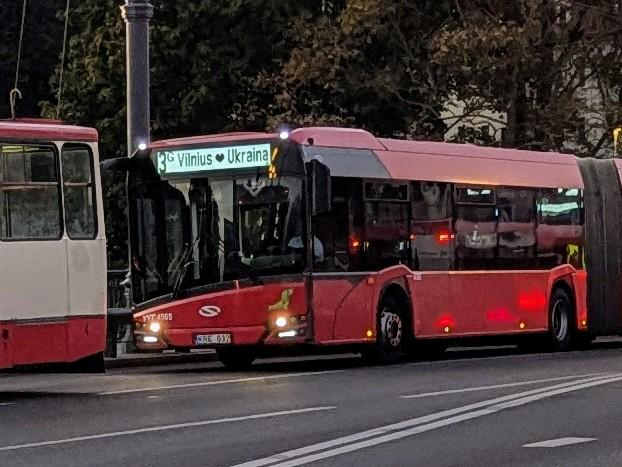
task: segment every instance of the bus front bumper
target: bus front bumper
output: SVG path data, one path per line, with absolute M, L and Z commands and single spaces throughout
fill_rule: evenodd
M 141 351 L 160 350 L 171 348 L 206 348 L 227 345 L 285 345 L 302 343 L 306 342 L 306 326 L 294 326 L 283 329 L 268 330 L 263 324 L 254 326 L 242 326 L 223 328 L 196 328 L 164 329 L 158 333 L 140 331 L 136 330 L 134 339 L 136 348 Z

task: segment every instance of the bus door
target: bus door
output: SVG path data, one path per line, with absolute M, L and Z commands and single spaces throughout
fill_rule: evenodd
M 69 314 L 75 319 L 88 319 L 87 325 L 74 321 L 72 330 L 69 334 L 69 358 L 78 358 L 85 350 L 94 353 L 100 349 L 105 338 L 104 325 L 105 301 L 106 261 L 106 248 L 103 225 L 103 213 L 98 211 L 96 201 L 101 194 L 96 192 L 95 180 L 98 167 L 95 163 L 96 159 L 90 147 L 85 144 L 64 144 L 61 154 L 65 221 L 65 240 L 67 247 L 69 290 Z

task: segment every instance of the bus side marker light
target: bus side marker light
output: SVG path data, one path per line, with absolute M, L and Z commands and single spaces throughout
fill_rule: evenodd
M 445 326 L 443 329 L 444 332 L 446 333 L 450 333 L 451 331 L 451 330 L 450 326 Z
M 583 326 L 587 326 L 587 321 L 586 319 L 582 319 L 581 321 L 581 325 Z
M 526 322 L 523 320 L 522 319 L 519 323 L 519 329 L 525 329 L 526 327 Z
M 370 329 L 369 328 L 366 332 L 366 337 L 370 338 L 373 337 L 373 331 Z

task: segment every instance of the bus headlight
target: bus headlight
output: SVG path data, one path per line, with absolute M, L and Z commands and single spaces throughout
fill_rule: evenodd
M 287 326 L 288 322 L 287 318 L 283 316 L 278 316 L 275 321 L 275 325 L 280 328 L 285 328 L 283 327 Z
M 161 329 L 161 324 L 158 322 L 154 322 L 156 321 L 149 323 L 149 328 L 151 332 L 156 333 L 158 333 Z

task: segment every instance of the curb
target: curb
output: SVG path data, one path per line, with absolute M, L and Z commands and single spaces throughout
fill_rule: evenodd
M 122 368 L 148 366 L 154 366 L 176 364 L 211 362 L 219 360 L 214 351 L 210 352 L 201 352 L 185 354 L 181 353 L 159 354 L 140 354 L 141 356 L 125 358 L 105 358 L 106 368 L 110 369 L 117 368 Z

